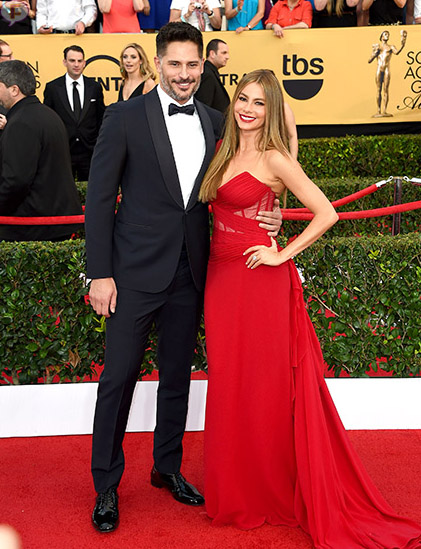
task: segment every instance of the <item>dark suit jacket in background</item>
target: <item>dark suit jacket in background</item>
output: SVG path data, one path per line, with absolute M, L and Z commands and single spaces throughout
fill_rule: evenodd
M 1 148 L 0 216 L 39 216 L 78 215 L 82 213 L 81 205 L 72 174 L 70 156 L 66 131 L 62 122 L 55 112 L 44 105 L 34 96 L 29 96 L 16 103 L 7 113 L 8 122 L 2 133 Z M 79 229 L 81 225 L 28 226 L 0 225 L 0 239 L 15 240 L 49 240 L 69 235 Z
M 208 206 L 197 201 L 198 192 L 205 172 L 214 153 L 216 142 L 220 135 L 222 119 L 220 113 L 196 101 L 195 103 L 202 125 L 206 146 L 205 158 L 194 185 L 188 205 L 184 207 L 177 171 L 158 94 L 156 88 L 146 95 L 112 105 L 107 110 L 92 160 L 91 171 L 88 187 L 86 211 L 86 235 L 88 270 L 89 278 L 113 277 L 119 286 L 134 290 L 155 293 L 165 290 L 173 279 L 177 268 L 183 243 L 185 241 L 194 282 L 199 291 L 204 287 L 209 246 L 209 229 Z M 120 184 L 123 199 L 115 216 L 115 202 Z
M 223 113 L 224 114 L 230 103 L 230 99 L 229 95 L 221 81 L 218 70 L 210 61 L 206 60 L 204 64 L 204 71 L 201 77 L 201 83 L 199 88 L 195 95 L 195 98 L 209 106 Z
M 101 124 L 105 108 L 102 87 L 95 79 L 84 76 L 84 102 L 79 121 L 76 121 L 68 99 L 65 81 L 65 76 L 62 76 L 46 84 L 44 92 L 44 104 L 53 109 L 60 117 L 63 121 L 68 133 L 70 148 L 75 144 L 77 139 L 89 150 L 93 151 Z

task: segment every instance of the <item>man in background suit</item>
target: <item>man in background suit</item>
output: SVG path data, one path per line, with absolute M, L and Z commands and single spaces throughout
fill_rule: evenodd
M 67 70 L 66 74 L 46 84 L 44 92 L 44 104 L 56 111 L 63 121 L 67 129 L 74 177 L 81 181 L 86 181 L 89 176 L 90 163 L 105 109 L 102 87 L 92 78 L 84 77 L 82 73 L 86 64 L 83 49 L 75 44 L 65 49 L 63 63 Z
M 92 470 L 97 497 L 91 521 L 99 532 L 110 532 L 117 527 L 119 517 L 117 489 L 124 470 L 123 440 L 133 394 L 153 321 L 158 332 L 159 383 L 151 481 L 153 486 L 169 490 L 177 501 L 190 505 L 202 505 L 205 498 L 181 475 L 182 445 L 187 413 L 192 358 L 196 344 L 197 330 L 201 314 L 209 245 L 208 207 L 197 199 L 202 179 L 213 155 L 221 129 L 222 117 L 220 113 L 195 100 L 192 96 L 199 86 L 203 63 L 203 44 L 201 32 L 187 23 L 178 22 L 165 25 L 156 36 L 157 54 L 155 61 L 161 84 L 145 95 L 108 107 L 93 158 L 87 196 L 86 213 L 87 275 L 91 279 L 90 300 L 96 312 L 107 317 L 105 366 L 99 384 L 93 432 Z M 120 185 L 123 198 L 115 215 L 115 204 Z
M 213 39 L 208 44 L 206 48 L 206 60 L 204 64 L 204 70 L 202 74 L 200 87 L 195 95 L 196 99 L 217 110 L 224 114 L 230 103 L 230 98 L 224 86 L 221 81 L 219 74 L 219 69 L 226 66 L 226 64 L 229 59 L 229 51 L 228 46 L 223 40 L 217 39 Z
M 41 103 L 35 95 L 36 81 L 32 70 L 22 61 L 13 60 L 0 64 L 0 102 L 8 111 L 8 122 L 3 132 L 1 142 L 0 215 L 22 217 L 81 215 L 82 209 L 72 174 L 66 131 L 62 122 L 56 113 Z M 79 229 L 81 225 L 0 225 L 0 239 L 9 240 L 63 240 L 70 237 L 73 232 Z

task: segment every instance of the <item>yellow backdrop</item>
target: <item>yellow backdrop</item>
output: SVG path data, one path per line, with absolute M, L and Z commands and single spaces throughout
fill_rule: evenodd
M 271 31 L 245 32 L 239 35 L 232 32 L 220 32 L 204 33 L 205 44 L 212 38 L 221 38 L 229 44 L 231 57 L 227 66 L 220 71 L 228 92 L 232 95 L 236 83 L 243 74 L 256 68 L 269 68 L 273 70 L 281 82 L 288 102 L 294 111 L 298 124 L 347 124 L 393 122 L 405 122 L 421 120 L 421 26 L 408 26 L 372 27 L 334 29 L 288 30 L 282 39 L 275 38 Z M 84 48 L 88 64 L 85 70 L 85 75 L 94 77 L 103 84 L 107 105 L 117 100 L 120 73 L 117 61 L 123 47 L 131 41 L 141 43 L 152 63 L 155 51 L 155 35 L 142 34 L 92 35 L 77 37 L 73 35 L 27 36 L 3 36 L 10 43 L 16 59 L 21 59 L 30 64 L 36 74 L 38 85 L 37 93 L 41 100 L 45 83 L 65 73 L 62 61 L 64 47 L 77 43 Z M 393 46 L 385 64 L 390 75 L 389 102 L 388 111 L 392 116 L 388 118 L 375 118 L 377 89 L 376 84 L 377 58 L 369 63 L 374 44 L 380 44 L 380 34 L 385 30 L 389 31 L 388 45 Z M 404 29 L 407 33 L 406 44 L 400 53 L 396 55 L 401 45 L 401 33 Z

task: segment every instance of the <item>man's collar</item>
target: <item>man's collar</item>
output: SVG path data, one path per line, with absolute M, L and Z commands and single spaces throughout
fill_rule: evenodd
M 82 74 L 77 78 L 79 79 L 73 79 L 66 71 L 65 77 L 67 85 L 69 83 L 77 82 L 81 84 L 83 83 L 83 74 Z

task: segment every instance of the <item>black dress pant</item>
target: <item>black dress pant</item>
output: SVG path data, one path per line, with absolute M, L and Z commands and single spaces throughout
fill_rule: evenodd
M 107 320 L 106 337 L 105 368 L 100 378 L 94 423 L 92 462 L 92 471 L 96 492 L 102 492 L 119 484 L 124 468 L 124 455 L 122 445 L 132 398 L 152 324 L 155 323 L 158 335 L 158 349 L 159 383 L 157 399 L 157 419 L 154 437 L 153 457 L 156 468 L 162 473 L 174 473 L 180 471 L 182 455 L 182 440 L 186 422 L 192 358 L 196 344 L 197 334 L 203 302 L 203 293 L 197 291 L 192 279 L 186 252 L 183 250 L 175 277 L 169 287 L 164 291 L 154 294 L 118 288 L 116 312 Z
M 90 166 L 93 153 L 93 150 L 85 146 L 81 141 L 76 141 L 78 142 L 73 143 L 70 149 L 72 169 L 73 177 L 79 181 L 88 181 L 89 177 Z

